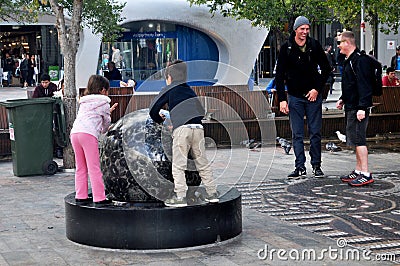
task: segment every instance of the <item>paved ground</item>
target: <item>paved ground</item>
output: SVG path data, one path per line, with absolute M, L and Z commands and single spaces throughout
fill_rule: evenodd
M 237 238 L 228 242 L 202 248 L 145 252 L 141 251 L 107 250 L 78 245 L 68 240 L 65 233 L 64 197 L 75 190 L 73 173 L 58 173 L 54 176 L 14 177 L 12 170 L 12 162 L 6 160 L 0 161 L 0 265 L 205 265 L 294 265 L 386 265 L 390 263 L 377 260 L 393 260 L 393 256 L 400 253 L 400 223 L 399 194 L 400 154 L 371 149 L 370 167 L 376 178 L 376 183 L 364 188 L 351 188 L 339 181 L 337 177 L 353 169 L 355 162 L 355 154 L 347 149 L 334 153 L 323 151 L 323 169 L 328 177 L 323 179 L 307 178 L 289 182 L 285 176 L 293 169 L 294 156 L 292 151 L 288 156 L 280 148 L 264 147 L 258 151 L 251 151 L 244 147 L 231 149 L 208 149 L 209 156 L 213 161 L 213 167 L 218 184 L 226 184 L 237 187 L 242 193 L 243 211 L 243 233 Z M 307 258 L 301 260 L 301 254 L 314 249 L 317 255 L 315 260 Z M 0 88 L 0 95 L 7 98 L 4 88 Z M 23 89 L 15 88 L 13 92 L 18 91 Z

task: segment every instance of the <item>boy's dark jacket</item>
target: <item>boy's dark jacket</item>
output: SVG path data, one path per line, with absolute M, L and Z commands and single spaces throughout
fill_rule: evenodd
M 162 117 L 159 114 L 160 109 L 162 109 L 165 104 L 168 104 L 168 108 L 170 113 L 171 121 L 174 129 L 185 124 L 202 124 L 201 120 L 204 116 L 205 112 L 195 92 L 191 89 L 189 85 L 185 83 L 178 83 L 174 82 L 168 86 L 163 88 L 160 92 L 158 96 L 154 99 L 150 106 L 150 116 L 154 121 L 158 123 L 162 123 L 163 121 Z
M 344 102 L 346 110 L 367 110 L 367 108 L 372 106 L 372 97 L 373 89 L 372 85 L 375 81 L 374 80 L 374 67 L 366 56 L 360 56 L 360 50 L 357 48 L 344 62 L 343 66 L 342 85 L 342 94 L 340 98 Z
M 288 41 L 284 43 L 281 47 L 277 62 L 276 77 L 276 82 L 279 101 L 288 101 L 285 92 L 285 84 L 287 85 L 288 93 L 289 95 L 301 98 L 305 96 L 311 89 L 316 89 L 320 95 L 331 72 L 331 68 L 325 53 L 318 41 L 314 40 L 307 36 L 306 45 L 306 52 L 301 52 L 294 39 L 295 35 L 293 32 Z

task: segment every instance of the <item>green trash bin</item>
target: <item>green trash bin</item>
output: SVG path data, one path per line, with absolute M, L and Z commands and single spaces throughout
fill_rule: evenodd
M 58 97 L 53 97 L 55 100 L 53 112 L 54 130 L 54 139 L 56 144 L 61 147 L 66 147 L 68 143 L 68 138 L 66 130 L 66 123 L 64 111 L 64 105 L 62 99 Z
M 42 175 L 42 174 L 51 175 L 56 173 L 58 168 L 57 163 L 53 161 L 53 105 L 56 99 L 48 98 L 36 98 L 34 99 L 19 99 L 0 102 L 0 104 L 6 107 L 8 112 L 9 130 L 11 142 L 11 148 L 13 164 L 13 169 L 14 175 L 19 176 Z

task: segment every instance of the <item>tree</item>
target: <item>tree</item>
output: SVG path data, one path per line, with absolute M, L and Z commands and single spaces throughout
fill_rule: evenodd
M 39 8 L 41 4 L 37 1 L 27 0 L 19 0 L 5 1 L 1 0 L 0 3 L 0 21 L 35 21 L 37 18 L 39 12 Z
M 392 32 L 398 35 L 398 31 L 400 24 L 399 15 L 400 17 L 400 9 L 396 0 L 375 1 L 373 0 L 364 0 L 364 21 L 370 24 L 372 31 L 372 44 L 375 44 L 376 35 L 377 29 L 386 34 Z M 332 0 L 327 0 L 327 6 L 332 8 L 334 14 L 343 25 L 348 28 L 360 27 L 361 9 L 361 0 L 350 1 Z M 376 47 L 373 47 L 376 55 Z
M 379 24 L 379 30 L 385 33 L 393 32 L 397 35 L 400 24 L 399 15 L 400 17 L 400 9 L 396 0 L 374 1 L 376 0 L 364 0 L 364 21 L 369 23 L 373 27 Z M 360 27 L 361 0 L 348 1 L 336 0 L 327 0 L 327 6 L 332 9 L 336 18 L 347 28 Z
M 219 0 L 210 1 L 204 0 L 187 0 L 192 4 L 200 5 L 205 3 L 209 8 L 212 13 L 219 11 L 224 16 L 229 16 L 238 19 L 247 19 L 251 21 L 253 25 L 267 27 L 275 35 L 277 42 L 279 48 L 280 46 L 280 42 L 287 38 L 289 32 L 291 31 L 295 18 L 300 15 L 306 16 L 312 23 L 321 23 L 330 21 L 332 18 L 332 14 L 326 7 L 325 1 L 313 0 L 283 0 L 279 1 L 273 0 L 231 0 L 233 1 Z
M 27 22 L 36 21 L 40 14 L 51 13 L 56 17 L 56 27 L 58 31 L 58 37 L 61 50 L 64 57 L 64 91 L 65 95 L 64 100 L 67 129 L 68 136 L 76 116 L 76 94 L 75 70 L 76 56 L 79 46 L 80 38 L 80 34 L 83 27 L 88 26 L 96 34 L 102 34 L 104 41 L 112 41 L 116 39 L 121 29 L 119 24 L 123 19 L 120 15 L 126 3 L 120 3 L 116 0 L 16 0 L 6 1 L 0 0 L 0 20 L 7 21 Z M 74 168 L 74 158 L 72 148 L 70 144 L 64 149 L 64 167 L 69 168 Z M 68 27 L 66 21 L 71 20 Z
M 88 26 L 92 29 L 94 33 L 103 35 L 103 40 L 113 40 L 117 37 L 120 30 L 118 23 L 122 21 L 120 15 L 126 3 L 120 4 L 115 0 L 39 0 L 44 8 L 44 10 L 49 10 L 45 8 L 50 6 L 52 11 L 56 18 L 56 27 L 58 31 L 58 35 L 61 51 L 64 57 L 64 83 L 65 89 L 64 102 L 68 137 L 76 116 L 76 98 L 77 94 L 76 90 L 75 71 L 76 55 L 78 50 L 80 39 L 80 34 L 83 27 Z M 69 168 L 74 168 L 74 159 L 72 147 L 70 144 L 64 149 L 64 167 Z M 71 21 L 69 26 L 65 25 L 67 16 Z
M 206 4 L 212 13 L 218 10 L 225 16 L 230 16 L 239 19 L 249 19 L 253 25 L 262 26 L 269 28 L 271 32 L 275 33 L 278 40 L 282 41 L 286 36 L 284 30 L 286 26 L 290 33 L 295 18 L 299 15 L 303 15 L 309 18 L 311 22 L 320 23 L 328 23 L 334 21 L 338 21 L 347 28 L 360 27 L 361 0 L 348 1 L 338 0 L 328 0 L 324 1 L 314 0 L 282 0 L 278 1 L 272 0 L 234 0 L 230 1 L 222 0 L 215 0 L 211 1 L 205 0 L 187 0 L 192 4 Z M 364 0 L 365 12 L 365 16 L 364 20 L 371 25 L 374 33 L 376 25 L 379 25 L 379 29 L 384 33 L 393 32 L 397 35 L 400 24 L 400 9 L 396 0 L 374 1 L 376 0 Z

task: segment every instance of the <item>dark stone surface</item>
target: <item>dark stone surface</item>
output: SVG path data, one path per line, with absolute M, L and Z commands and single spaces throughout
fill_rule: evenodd
M 163 200 L 171 195 L 173 191 L 173 182 L 171 170 L 172 139 L 170 130 L 167 123 L 162 125 L 154 123 L 148 115 L 148 109 L 143 109 L 126 115 L 113 125 L 104 138 L 101 139 L 100 143 L 101 165 L 105 186 L 108 193 L 108 197 L 114 200 L 129 202 L 143 202 Z M 188 201 L 196 201 L 194 194 L 197 186 L 201 183 L 201 179 L 197 171 L 186 171 L 186 180 L 189 187 L 188 196 Z M 188 169 L 195 169 L 195 165 L 188 165 Z
M 237 189 L 231 188 L 220 197 L 220 202 L 215 204 L 198 204 L 182 208 L 173 208 L 165 207 L 159 203 L 126 203 L 122 205 L 115 203 L 99 208 L 92 203 L 80 204 L 75 203 L 75 192 L 65 196 L 65 209 L 66 231 L 67 238 L 77 243 L 98 247 L 118 249 L 135 249 L 139 250 L 152 249 L 165 249 L 191 247 L 216 243 L 230 239 L 239 235 L 242 231 L 242 219 L 241 196 Z
M 400 173 L 396 172 L 374 174 L 375 182 L 366 186 L 354 188 L 340 181 L 338 176 L 332 176 L 325 178 L 300 179 L 296 181 L 278 180 L 271 180 L 260 185 L 249 194 L 245 185 L 237 187 L 243 194 L 243 204 L 249 204 L 253 208 L 316 233 L 333 238 L 338 241 L 344 239 L 347 244 L 362 248 L 366 248 L 378 253 L 386 252 L 399 258 L 400 236 Z
M 105 184 L 108 196 L 113 202 L 104 206 L 98 206 L 91 202 L 84 203 L 75 201 L 75 192 L 65 196 L 65 209 L 66 231 L 67 238 L 74 242 L 97 247 L 119 249 L 136 249 L 140 250 L 180 248 L 211 244 L 230 239 L 239 235 L 242 231 L 242 219 L 241 196 L 237 189 L 220 187 L 220 202 L 215 204 L 207 204 L 204 200 L 205 188 L 199 187 L 201 180 L 197 171 L 186 171 L 186 177 L 189 188 L 187 193 L 188 207 L 182 208 L 173 208 L 165 207 L 161 201 L 173 193 L 173 183 L 171 168 L 172 139 L 168 124 L 162 125 L 155 124 L 148 116 L 148 110 L 139 110 L 126 116 L 115 124 L 101 141 L 101 165 Z M 188 161 L 188 169 L 196 170 L 194 166 Z

